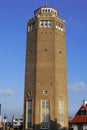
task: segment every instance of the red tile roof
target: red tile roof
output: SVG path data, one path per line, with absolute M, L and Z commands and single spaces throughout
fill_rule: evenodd
M 84 106 L 82 105 L 76 114 L 73 118 L 73 119 L 68 122 L 72 123 L 87 123 L 87 115 L 81 115 L 81 109 L 83 109 L 87 110 L 87 104 Z

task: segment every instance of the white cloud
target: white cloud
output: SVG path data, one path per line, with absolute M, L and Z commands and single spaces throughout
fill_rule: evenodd
M 6 90 L 0 89 L 0 94 L 7 96 L 9 96 L 13 94 L 14 92 L 10 89 L 4 89 Z
M 72 89 L 74 91 L 87 91 L 87 84 L 86 84 L 83 82 L 77 82 L 77 83 L 70 85 L 69 84 L 69 89 Z

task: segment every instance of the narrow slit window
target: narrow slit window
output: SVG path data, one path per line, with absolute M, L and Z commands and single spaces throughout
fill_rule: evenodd
M 30 101 L 26 101 L 26 118 L 27 116 L 26 121 L 26 130 L 28 128 L 32 128 L 32 100 L 28 100 Z

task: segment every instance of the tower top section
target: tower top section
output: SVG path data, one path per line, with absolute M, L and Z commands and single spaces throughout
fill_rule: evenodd
M 58 15 L 58 11 L 55 9 L 51 7 L 47 6 L 47 4 L 44 4 L 43 6 L 34 11 L 34 15 L 38 17 L 43 16 L 41 15 L 46 16 L 50 16 L 57 17 Z

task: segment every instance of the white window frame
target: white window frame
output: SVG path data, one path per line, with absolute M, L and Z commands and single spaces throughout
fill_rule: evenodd
M 40 27 L 44 27 L 44 21 L 42 19 L 40 22 Z
M 64 111 L 64 101 L 59 101 L 59 106 L 58 104 L 59 108 L 59 111 Z
M 56 28 L 61 31 L 65 30 L 63 28 L 63 24 L 59 23 L 61 22 L 56 22 Z
M 41 100 L 41 113 L 40 115 L 41 119 L 40 123 L 41 122 L 40 124 L 42 125 L 40 125 L 41 129 L 48 129 L 49 122 L 50 118 L 50 101 L 48 100 Z M 43 106 L 44 103 L 44 108 Z
M 52 20 L 41 20 L 39 24 L 41 24 L 38 26 L 43 27 L 52 27 Z
M 52 27 L 52 20 L 49 20 L 48 23 L 48 27 Z
M 58 103 L 58 111 L 59 109 L 58 116 L 58 120 L 61 125 L 61 127 L 64 127 L 64 100 L 59 100 Z

